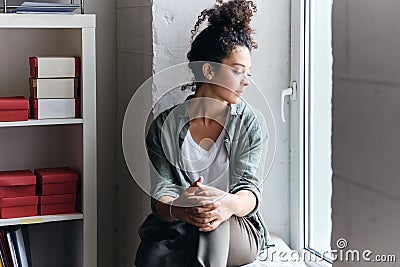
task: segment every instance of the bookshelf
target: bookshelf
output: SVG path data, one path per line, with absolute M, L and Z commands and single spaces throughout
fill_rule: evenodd
M 81 58 L 80 99 L 81 119 L 62 119 L 32 120 L 21 122 L 0 122 L 0 170 L 32 169 L 46 167 L 68 166 L 81 173 L 81 209 L 78 213 L 5 219 L 0 219 L 0 226 L 28 225 L 33 266 L 97 266 L 97 196 L 96 125 L 96 84 L 95 45 L 95 15 L 87 14 L 64 15 L 56 14 L 0 14 L 0 58 L 2 63 L 0 67 L 0 96 L 22 95 L 29 98 L 29 69 L 28 58 L 33 55 L 42 56 L 77 56 Z
M 55 125 L 60 124 L 58 125 L 75 124 L 83 124 L 83 120 L 78 118 L 74 119 L 54 119 L 38 120 L 30 119 L 27 121 L 6 122 L 1 122 L 0 124 L 0 128 L 3 127 L 11 127 L 26 126 L 30 126 L 51 125 Z
M 18 218 L 1 219 L 0 222 L 0 226 L 22 225 L 26 225 L 42 223 L 55 222 L 73 220 L 82 220 L 83 218 L 83 214 L 81 213 L 75 213 L 73 214 L 67 214 L 39 216 L 22 217 Z

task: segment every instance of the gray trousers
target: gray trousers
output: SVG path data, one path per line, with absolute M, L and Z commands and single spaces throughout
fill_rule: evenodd
M 135 263 L 138 267 L 199 267 L 214 267 L 239 266 L 247 264 L 251 262 L 256 258 L 260 244 L 260 236 L 259 232 L 247 218 L 233 216 L 228 220 L 224 222 L 216 229 L 210 232 L 199 232 L 197 228 L 189 224 L 178 222 L 169 223 L 160 221 L 151 214 L 139 229 L 139 234 L 142 240 L 137 252 Z

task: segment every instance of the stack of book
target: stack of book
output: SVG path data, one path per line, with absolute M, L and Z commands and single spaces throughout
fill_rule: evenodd
M 0 218 L 4 219 L 7 218 L 31 216 L 34 216 L 38 214 L 38 197 L 36 194 L 36 176 L 29 170 L 16 170 L 12 171 L 0 171 Z
M 27 228 L 22 226 L 12 226 L 14 227 L 0 228 L 0 266 L 9 267 L 7 266 L 28 267 L 32 266 L 30 250 L 29 234 Z
M 30 116 L 34 119 L 49 119 L 72 118 L 79 117 L 79 94 L 78 90 L 79 80 L 79 58 L 75 57 L 29 57 L 30 71 Z
M 74 213 L 76 204 L 76 192 L 78 177 L 78 173 L 67 167 L 61 167 L 57 168 L 48 168 L 36 169 L 35 172 L 37 178 L 39 201 L 39 214 L 42 215 L 61 214 L 68 213 Z

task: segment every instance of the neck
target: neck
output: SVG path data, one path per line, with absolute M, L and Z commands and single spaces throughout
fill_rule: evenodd
M 196 91 L 191 100 L 189 108 L 189 113 L 191 118 L 201 118 L 205 120 L 211 119 L 218 121 L 225 121 L 226 116 L 229 109 L 229 102 L 221 100 L 215 97 L 212 93 L 213 92 L 212 87 L 208 84 L 202 84 Z

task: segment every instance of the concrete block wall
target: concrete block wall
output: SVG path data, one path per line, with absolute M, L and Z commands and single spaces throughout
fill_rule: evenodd
M 398 228 L 400 220 L 400 168 L 399 159 L 400 143 L 397 139 L 400 135 L 400 126 L 398 122 L 400 111 L 398 101 L 400 97 L 400 26 L 400 2 L 395 0 L 335 0 L 333 7 L 333 48 L 334 60 L 333 111 L 332 160 L 334 174 L 333 178 L 332 221 L 333 219 L 332 248 L 336 249 L 336 240 L 343 237 L 348 241 L 348 249 L 371 250 L 374 254 L 397 254 L 400 242 L 400 232 Z M 377 266 L 376 262 L 353 262 L 337 261 L 333 266 Z M 381 266 L 398 266 L 394 263 L 386 263 Z M 396 261 L 400 260 L 398 253 Z
M 113 264 L 107 266 L 133 266 L 136 250 L 139 243 L 139 238 L 137 232 L 138 228 L 145 218 L 150 209 L 147 195 L 140 189 L 133 179 L 125 163 L 121 145 L 122 131 L 122 125 L 125 111 L 131 98 L 141 84 L 151 76 L 152 72 L 153 53 L 152 36 L 152 0 L 131 1 L 125 0 L 117 0 L 117 29 L 116 33 L 117 43 L 117 110 L 116 145 L 117 173 L 115 177 L 109 177 L 116 180 L 116 189 L 115 212 L 116 217 L 115 228 L 115 256 Z M 151 102 L 151 90 L 149 90 L 147 99 L 143 99 L 143 102 L 147 101 Z M 140 161 L 141 154 L 136 160 Z M 147 169 L 146 163 L 142 168 Z M 137 137 L 139 141 L 141 137 Z

